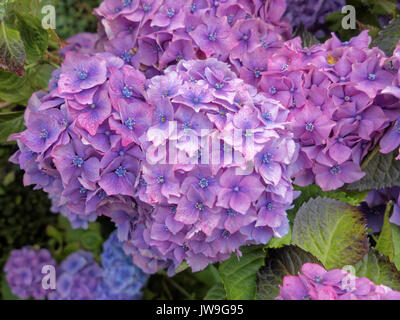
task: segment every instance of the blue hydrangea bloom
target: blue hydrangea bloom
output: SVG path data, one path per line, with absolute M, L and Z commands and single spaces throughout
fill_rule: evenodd
M 114 231 L 109 238 L 103 245 L 103 252 L 101 256 L 101 259 L 103 267 L 103 281 L 97 288 L 97 299 L 104 300 L 137 300 L 141 298 L 142 294 L 141 290 L 148 278 L 148 275 L 144 273 L 141 269 L 134 265 L 132 257 L 124 252 L 122 245 L 118 240 L 116 231 Z

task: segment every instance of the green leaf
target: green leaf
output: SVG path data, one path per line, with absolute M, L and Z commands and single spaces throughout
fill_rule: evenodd
M 377 243 L 375 248 L 382 254 L 388 257 L 389 257 L 390 261 L 393 261 L 395 252 L 394 251 L 394 246 L 392 232 L 391 224 L 389 220 L 389 218 L 390 212 L 393 206 L 390 204 L 388 204 L 385 213 L 383 226 Z
M 361 260 L 368 250 L 369 246 L 366 231 L 366 221 L 362 214 L 357 208 L 333 199 L 325 198 L 318 198 L 310 200 L 302 206 L 296 215 L 293 227 L 293 243 L 317 257 L 327 269 L 340 268 L 345 265 L 354 264 Z
M 27 63 L 31 64 L 40 60 L 43 56 L 48 47 L 48 33 L 42 26 L 41 20 L 37 17 L 24 13 L 16 13 L 18 20 L 17 27 L 20 33 L 25 46 L 26 58 Z
M 371 250 L 362 260 L 355 265 L 356 273 L 357 277 L 366 277 L 372 281 L 376 284 L 382 284 L 387 286 L 395 290 L 400 290 L 400 273 L 398 272 L 393 264 L 391 264 L 387 257 L 378 254 L 375 250 Z
M 301 24 L 296 30 L 294 35 L 295 37 L 300 36 L 300 37 L 302 40 L 302 46 L 305 48 L 311 48 L 312 46 L 320 43 L 318 39 L 310 32 L 307 30 L 303 24 Z
M 102 242 L 102 239 L 100 235 L 94 232 L 88 231 L 84 232 L 83 231 L 81 242 L 84 248 L 90 251 L 93 251 L 97 249 L 101 246 Z
M 386 15 L 395 14 L 397 9 L 396 0 L 378 0 L 380 1 L 373 0 L 375 1 L 370 1 L 373 6 L 372 10 L 372 14 L 373 13 L 377 15 Z
M 23 112 L 14 112 L 10 113 L 0 113 L 0 143 L 5 143 L 10 135 L 10 134 L 23 131 L 25 127 L 24 122 Z
M 388 154 L 384 154 L 377 152 L 367 164 L 364 170 L 366 174 L 362 179 L 347 186 L 347 190 L 355 190 L 362 191 L 374 189 L 379 189 L 391 187 L 399 185 L 400 177 L 400 161 L 396 160 L 396 153 L 394 152 Z
M 394 263 L 398 271 L 399 270 L 400 272 L 400 227 L 394 224 L 391 224 L 392 233 L 394 249 L 394 258 L 392 262 Z
M 46 229 L 46 234 L 51 238 L 55 239 L 59 245 L 62 245 L 63 243 L 63 236 L 61 232 L 56 228 L 54 226 L 48 225 Z
M 0 21 L 0 68 L 15 73 L 20 76 L 24 76 L 25 72 L 24 66 L 26 57 L 24 44 L 18 31 L 7 27 L 4 21 Z
M 221 263 L 219 267 L 219 272 L 226 291 L 226 295 L 229 300 L 238 300 L 243 299 L 248 300 L 252 300 L 256 298 L 256 276 L 259 269 L 264 265 L 265 253 L 262 246 L 246 246 L 248 247 L 241 247 L 242 257 L 238 258 L 234 252 L 229 259 Z
M 204 300 L 226 300 L 226 296 L 224 287 L 222 283 L 217 283 L 209 290 L 204 298 Z
M 353 190 L 333 191 L 324 191 L 317 185 L 314 184 L 306 187 L 301 187 L 295 186 L 295 190 L 302 192 L 298 199 L 295 200 L 295 205 L 298 208 L 305 202 L 311 198 L 315 198 L 319 196 L 322 196 L 334 199 L 340 200 L 341 202 L 349 204 L 354 206 L 358 206 L 367 196 L 369 191 L 363 191 L 361 192 Z
M 396 18 L 392 19 L 388 25 L 384 29 L 380 31 L 378 37 L 372 42 L 372 46 L 376 46 L 385 52 L 388 57 L 392 56 L 395 48 L 400 38 L 400 18 L 398 15 Z
M 303 264 L 308 262 L 320 264 L 320 262 L 313 256 L 309 253 L 295 246 L 288 246 L 275 250 L 269 250 L 266 259 L 266 266 L 260 269 L 258 273 L 257 286 L 258 289 L 257 294 L 262 300 L 274 300 L 279 294 L 279 287 L 283 282 L 283 278 L 288 275 L 297 275 Z

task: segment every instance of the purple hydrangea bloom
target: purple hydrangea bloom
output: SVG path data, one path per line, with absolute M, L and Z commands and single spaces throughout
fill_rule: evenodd
M 91 252 L 83 251 L 78 251 L 68 256 L 60 265 L 58 270 L 56 290 L 48 294 L 48 298 L 51 300 L 92 300 L 96 299 L 96 289 L 102 279 L 102 271 L 100 267 L 94 259 Z
M 42 287 L 42 280 L 45 274 L 42 274 L 42 268 L 47 265 L 57 268 L 57 265 L 50 252 L 45 249 L 36 250 L 30 247 L 25 247 L 19 250 L 13 250 L 10 255 L 5 265 L 4 270 L 8 284 L 12 293 L 22 299 L 26 299 L 33 298 L 37 300 L 43 300 L 49 292 Z

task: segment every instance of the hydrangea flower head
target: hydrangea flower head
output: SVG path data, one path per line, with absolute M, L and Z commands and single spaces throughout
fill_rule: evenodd
M 43 276 L 42 272 L 42 268 L 48 265 L 56 268 L 57 265 L 50 252 L 45 249 L 36 250 L 30 247 L 25 247 L 19 250 L 13 250 L 10 255 L 5 265 L 4 270 L 8 284 L 12 293 L 22 299 L 26 299 L 33 298 L 37 300 L 42 300 L 46 298 L 48 291 L 43 288 L 42 283 Z

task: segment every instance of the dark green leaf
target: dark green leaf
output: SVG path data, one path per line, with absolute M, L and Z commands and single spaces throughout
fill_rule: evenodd
M 356 273 L 357 277 L 366 277 L 372 281 L 376 284 L 382 284 L 387 286 L 395 290 L 400 290 L 400 273 L 396 269 L 394 265 L 390 263 L 389 259 L 383 256 L 378 254 L 375 250 L 371 250 L 362 260 L 355 265 Z
M 16 13 L 18 20 L 17 27 L 21 35 L 24 44 L 26 55 L 26 60 L 29 65 L 36 62 L 42 58 L 44 53 L 48 47 L 48 33 L 42 26 L 41 20 L 37 17 L 24 13 Z
M 265 253 L 262 246 L 246 246 L 248 247 L 241 247 L 242 257 L 238 258 L 235 253 L 227 260 L 221 263 L 219 267 L 219 272 L 226 291 L 226 295 L 229 300 L 235 300 L 246 299 L 251 300 L 256 298 L 256 276 L 259 269 L 264 265 Z
M 312 254 L 322 262 L 326 269 L 340 268 L 345 265 L 354 264 L 361 260 L 368 250 L 368 243 L 366 231 L 366 222 L 361 212 L 355 207 L 343 203 L 337 200 L 326 198 L 318 198 L 310 200 L 302 206 L 296 215 L 293 227 L 293 243 Z
M 390 213 L 392 206 L 393 205 L 387 205 L 387 208 L 385 213 L 383 226 L 377 243 L 376 245 L 376 249 L 382 254 L 388 257 L 392 261 L 393 261 L 395 252 L 394 253 L 394 248 L 392 232 L 391 224 L 389 220 L 390 216 L 389 217 Z
M 370 160 L 364 170 L 366 174 L 361 180 L 353 183 L 347 186 L 347 190 L 357 190 L 362 191 L 374 189 L 379 189 L 391 187 L 399 185 L 400 177 L 400 162 L 395 159 L 397 153 L 393 152 L 388 154 L 376 153 L 374 157 Z
M 24 120 L 23 113 L 19 112 L 15 112 L 11 113 L 8 113 L 0 114 L 0 143 L 5 143 L 10 135 L 13 133 L 19 132 L 23 131 L 25 127 L 24 124 Z M 3 117 L 2 115 L 4 115 L 4 119 Z
M 210 289 L 204 298 L 204 300 L 226 300 L 226 296 L 224 287 L 222 283 L 217 283 Z
M 303 24 L 301 24 L 297 29 L 295 32 L 294 36 L 300 36 L 300 37 L 302 40 L 302 44 L 304 48 L 311 48 L 312 46 L 320 43 L 318 39 L 310 32 L 305 28 Z
M 15 73 L 20 76 L 24 76 L 25 72 L 24 66 L 26 57 L 25 52 L 24 44 L 18 31 L 7 27 L 4 21 L 0 21 L 0 68 Z
M 380 31 L 378 37 L 372 42 L 372 46 L 376 46 L 385 52 L 387 56 L 392 56 L 395 48 L 400 38 L 400 17 L 396 17 L 396 18 L 390 21 L 389 25 L 384 28 L 384 29 Z
M 260 269 L 258 273 L 257 288 L 258 288 L 257 295 L 264 300 L 274 300 L 279 294 L 279 286 L 282 285 L 283 278 L 288 275 L 297 275 L 301 269 L 302 265 L 308 262 L 313 263 L 320 263 L 316 258 L 309 253 L 295 246 L 287 246 L 276 250 L 269 250 L 266 259 L 266 266 Z

